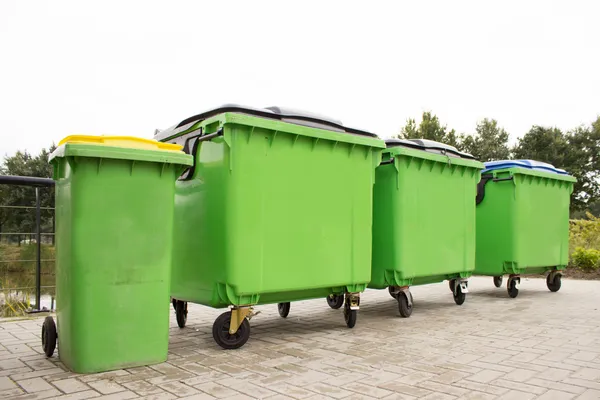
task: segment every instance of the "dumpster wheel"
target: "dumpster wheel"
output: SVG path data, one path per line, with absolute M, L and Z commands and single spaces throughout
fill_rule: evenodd
M 407 318 L 411 316 L 413 309 L 412 295 L 407 288 L 399 290 L 397 298 L 400 315 L 404 318 Z
M 359 309 L 360 299 L 360 293 L 346 293 L 344 297 L 345 297 L 344 308 L 344 317 L 347 327 L 352 329 L 355 325 L 357 320 L 357 314 Z
M 230 333 L 232 312 L 228 311 L 220 315 L 215 321 L 212 329 L 213 337 L 216 343 L 224 349 L 236 349 L 241 347 L 248 341 L 250 334 L 250 325 L 247 318 L 243 318 L 242 322 L 235 333 Z
M 392 298 L 397 299 L 397 293 L 394 286 L 388 286 L 388 292 Z
M 44 321 L 42 327 L 42 335 L 41 333 L 43 351 L 47 357 L 51 357 L 55 351 L 57 339 L 57 331 L 55 322 L 51 316 L 47 316 Z
M 327 302 L 330 308 L 334 309 L 338 309 L 341 308 L 344 303 L 344 297 L 345 296 L 341 295 L 332 294 L 327 297 Z
M 547 277 L 546 281 L 548 289 L 552 292 L 556 292 L 560 290 L 561 286 L 561 276 L 563 276 L 559 273 L 551 272 Z
M 450 291 L 453 292 L 454 292 L 454 287 L 455 281 L 454 279 L 450 279 L 448 282 Z
M 188 312 L 187 307 L 187 302 L 179 300 L 176 300 L 175 305 L 175 311 L 177 323 L 180 328 L 184 328 L 186 324 L 187 320 L 187 316 Z
M 283 318 L 285 318 L 289 315 L 291 304 L 290 306 L 290 302 L 287 302 L 283 303 L 278 303 L 277 306 L 279 315 Z
M 349 303 L 345 303 L 344 308 L 344 317 L 346 324 L 348 328 L 352 328 L 355 326 L 357 318 L 357 310 L 351 310 L 350 307 Z
M 517 297 L 519 292 L 518 285 L 520 278 L 518 277 L 509 277 L 507 284 L 507 291 L 509 295 L 512 299 Z
M 462 305 L 464 302 L 466 298 L 466 294 L 463 292 L 460 284 L 457 284 L 455 291 L 453 291 L 453 296 L 454 300 L 457 305 Z
M 494 276 L 493 279 L 494 286 L 497 288 L 500 288 L 502 285 L 503 280 L 503 276 L 502 275 L 500 276 Z

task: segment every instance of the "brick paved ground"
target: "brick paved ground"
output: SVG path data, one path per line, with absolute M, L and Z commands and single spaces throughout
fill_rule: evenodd
M 178 329 L 172 315 L 169 362 L 158 365 L 91 375 L 78 375 L 66 372 L 56 356 L 48 361 L 41 353 L 39 334 L 42 319 L 0 322 L 0 399 L 85 399 L 89 398 L 118 399 L 142 398 L 167 399 L 182 397 L 190 399 L 234 398 L 305 399 L 345 398 L 358 399 L 384 398 L 389 399 L 600 399 L 600 281 L 564 281 L 560 293 L 550 293 L 541 279 L 523 279 L 518 299 L 508 299 L 505 289 L 494 289 L 490 278 L 473 278 L 470 286 L 471 292 L 462 308 L 455 305 L 446 283 L 413 288 L 415 308 L 411 319 L 400 318 L 395 301 L 384 291 L 369 291 L 363 295 L 357 326 L 352 331 L 345 327 L 341 310 L 330 310 L 323 299 L 295 303 L 287 320 L 278 317 L 275 305 L 258 308 L 263 312 L 252 320 L 252 335 L 246 346 L 237 351 L 223 351 L 212 341 L 211 328 L 214 318 L 223 311 L 191 305 L 187 329 Z

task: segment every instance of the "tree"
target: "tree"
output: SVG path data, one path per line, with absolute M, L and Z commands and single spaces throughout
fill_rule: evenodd
M 575 204 L 575 209 L 582 210 L 596 211 L 595 215 L 597 215 L 597 208 L 600 201 L 600 116 L 590 127 L 583 126 L 578 127 L 570 132 L 567 138 L 570 148 L 568 155 L 568 159 L 565 168 L 579 180 L 575 185 L 574 190 L 573 201 Z
M 437 116 L 428 111 L 422 113 L 422 119 L 419 125 L 417 126 L 415 119 L 408 119 L 405 126 L 402 128 L 398 138 L 405 139 L 427 139 L 451 145 L 460 149 L 461 145 L 460 146 L 459 138 L 454 129 L 448 131 L 447 126 L 441 124 Z
M 577 179 L 574 188 L 571 204 L 571 211 L 579 211 L 588 209 L 590 205 L 600 200 L 600 189 L 598 184 L 600 177 L 600 118 L 590 127 L 581 126 L 566 134 L 557 128 L 550 128 L 538 126 L 533 126 L 519 141 L 513 152 L 516 159 L 530 159 L 550 163 L 556 167 L 565 169 Z
M 551 128 L 539 126 L 533 126 L 523 137 L 519 139 L 517 146 L 513 149 L 514 159 L 530 159 L 550 163 L 557 167 L 564 168 L 567 161 L 567 154 L 570 150 L 566 135 L 559 128 Z
M 502 127 L 500 127 L 495 119 L 486 119 L 477 122 L 476 131 L 474 135 L 469 135 L 461 137 L 461 142 L 463 150 L 471 154 L 477 159 L 481 161 L 505 160 L 510 158 L 510 149 L 508 145 L 509 135 Z
M 0 169 L 0 173 L 7 175 L 14 175 L 52 178 L 52 168 L 49 163 L 49 156 L 56 146 L 51 145 L 49 149 L 44 149 L 35 157 L 26 151 L 18 151 L 15 155 L 5 158 Z M 0 229 L 4 232 L 19 232 L 30 233 L 35 231 L 35 219 L 32 209 L 12 208 L 0 208 Z M 36 206 L 35 189 L 30 187 L 11 185 L 1 185 L 0 192 L 0 205 L 7 206 Z M 42 207 L 54 207 L 54 188 L 40 188 L 40 202 Z M 42 210 L 42 225 L 47 227 L 51 225 L 53 212 L 46 210 Z

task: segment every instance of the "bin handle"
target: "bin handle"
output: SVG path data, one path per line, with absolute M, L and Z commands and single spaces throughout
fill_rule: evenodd
M 209 141 L 214 138 L 223 135 L 223 129 L 221 128 L 217 131 L 213 133 L 206 135 L 202 135 L 202 128 L 200 128 L 200 134 L 187 138 L 184 147 L 183 151 L 193 156 L 193 165 L 185 170 L 180 176 L 177 180 L 184 181 L 189 180 L 193 177 L 196 166 L 196 155 L 202 141 Z M 191 152 L 189 145 L 190 141 L 193 141 Z
M 512 175 L 508 177 L 500 178 L 494 177 L 491 175 L 482 175 L 480 182 L 477 184 L 476 205 L 480 204 L 483 200 L 485 196 L 485 186 L 489 181 L 498 182 L 509 181 L 514 180 L 514 176 Z
M 383 161 L 378 165 L 392 164 L 394 161 L 394 157 L 393 157 L 388 160 Z

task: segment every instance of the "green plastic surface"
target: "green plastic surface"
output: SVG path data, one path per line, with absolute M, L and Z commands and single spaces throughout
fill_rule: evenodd
M 569 204 L 575 178 L 569 176 L 517 168 L 492 171 L 494 177 L 502 179 L 513 177 L 513 180 L 489 181 L 485 186 L 485 196 L 477 208 L 477 253 L 475 274 L 495 276 L 511 274 L 542 273 L 547 270 L 564 269 L 568 263 L 569 215 Z
M 372 193 L 375 169 L 385 144 L 379 139 L 318 129 L 236 113 L 223 113 L 193 126 L 190 130 L 202 128 L 205 135 L 222 129 L 223 135 L 200 143 L 195 156 L 196 165 L 192 179 L 176 183 L 173 269 L 171 289 L 172 298 L 216 307 L 282 302 L 327 296 L 332 293 L 364 291 L 370 279 L 372 207 Z
M 56 182 L 56 246 L 57 269 L 56 286 L 59 353 L 61 361 L 71 370 L 80 373 L 97 372 L 162 362 L 167 358 L 169 326 L 169 294 L 174 192 L 175 180 L 183 168 L 173 162 L 191 164 L 191 157 L 173 152 L 125 149 L 83 144 L 66 144 L 53 153 L 54 178 Z M 110 157 L 116 152 L 122 154 L 126 152 L 134 159 L 154 154 L 164 162 L 135 161 Z M 79 157 L 85 149 L 96 152 L 96 157 Z
M 475 208 L 476 188 L 483 164 L 477 161 L 445 156 L 403 147 L 393 147 L 386 150 L 382 157 L 384 161 L 393 158 L 393 163 L 379 165 L 376 171 L 376 181 L 374 189 L 373 226 L 373 249 L 372 276 L 369 287 L 380 289 L 390 286 L 407 286 L 431 283 L 453 278 L 470 276 L 475 266 Z

